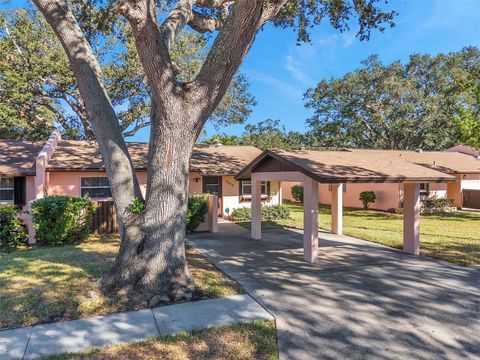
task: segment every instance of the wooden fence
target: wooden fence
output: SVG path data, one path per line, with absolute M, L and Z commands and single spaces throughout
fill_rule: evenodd
M 480 190 L 467 189 L 463 189 L 463 207 L 466 208 L 480 209 Z
M 113 201 L 98 201 L 94 202 L 96 208 L 93 219 L 92 229 L 93 233 L 101 235 L 104 234 L 110 234 L 118 232 L 118 227 L 115 208 Z

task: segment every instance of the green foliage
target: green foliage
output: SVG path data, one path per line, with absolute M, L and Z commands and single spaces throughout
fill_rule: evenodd
M 292 131 L 287 132 L 284 126 L 281 125 L 279 120 L 268 119 L 255 124 L 248 124 L 241 136 L 222 134 L 213 135 L 210 139 L 205 140 L 204 143 L 211 144 L 220 143 L 224 145 L 245 145 L 254 146 L 261 149 L 273 148 L 292 149 L 297 149 L 302 147 L 302 145 L 305 141 L 305 137 L 298 132 Z
M 262 220 L 270 221 L 273 220 L 282 220 L 289 219 L 290 215 L 290 211 L 288 207 L 287 206 L 279 205 L 273 205 L 271 206 L 262 206 L 262 216 L 261 214 Z
M 143 200 L 139 198 L 136 197 L 128 206 L 127 208 L 131 213 L 136 214 L 140 214 L 145 208 L 145 204 Z
M 298 185 L 294 185 L 293 187 L 292 185 L 291 192 L 292 196 L 295 200 L 295 201 L 303 203 L 304 190 L 303 186 Z
M 40 245 L 54 245 L 69 244 L 85 240 L 91 232 L 94 206 L 90 199 L 84 198 L 65 196 L 50 196 L 45 198 L 37 200 L 32 204 L 32 212 L 36 234 L 37 243 Z
M 363 1 L 337 0 L 324 1 L 316 0 L 309 1 L 297 0 L 291 0 L 286 3 L 275 20 L 274 24 L 283 28 L 292 28 L 296 30 L 297 34 L 297 42 L 310 42 L 309 32 L 311 28 L 325 22 L 329 22 L 332 27 L 341 31 L 349 30 L 351 23 L 351 18 L 358 17 L 358 26 L 357 37 L 361 40 L 369 40 L 371 29 L 377 28 L 382 32 L 388 27 L 394 27 L 393 19 L 398 14 L 394 11 L 385 12 L 379 4 L 384 1 L 379 0 Z
M 460 134 L 460 143 L 470 146 L 474 148 L 480 149 L 480 67 L 478 67 L 477 77 L 477 83 L 470 87 L 470 91 L 465 93 L 470 94 L 470 101 L 464 101 L 462 105 L 457 107 L 455 117 L 454 115 L 454 120 L 458 127 L 458 130 Z
M 0 205 L 0 252 L 9 252 L 13 250 L 28 238 L 25 227 L 22 221 L 18 217 L 20 210 L 16 206 L 12 205 Z
M 323 80 L 313 89 L 308 89 L 305 96 L 307 100 L 306 107 L 315 111 L 314 116 L 307 121 L 310 127 L 309 139 L 314 141 L 313 146 L 374 148 L 411 150 L 418 148 L 429 150 L 442 150 L 457 144 L 461 139 L 455 117 L 463 118 L 466 128 L 471 128 L 475 122 L 469 114 L 462 115 L 462 110 L 468 111 L 478 124 L 479 96 L 475 96 L 475 88 L 480 82 L 480 52 L 478 48 L 470 47 L 458 52 L 433 56 L 416 54 L 411 56 L 407 64 L 397 61 L 390 64 L 383 64 L 376 55 L 362 62 L 362 67 L 337 79 Z M 473 128 L 467 133 L 475 135 L 475 129 Z
M 261 216 L 262 220 L 270 221 L 275 220 L 289 219 L 290 211 L 288 207 L 283 205 L 272 205 L 270 206 L 262 206 L 261 211 Z M 241 207 L 243 208 L 235 208 L 230 216 L 230 220 L 235 221 L 243 222 L 247 221 L 251 221 L 251 208 Z
M 423 204 L 425 208 L 430 209 L 435 209 L 440 210 L 440 211 L 444 209 L 453 207 L 454 205 L 454 201 L 453 199 L 445 198 L 439 198 L 437 199 L 427 199 L 423 201 Z
M 51 28 L 35 8 L 0 10 L 0 90 L 0 138 L 38 140 L 47 138 L 54 127 L 58 127 L 66 138 L 93 138 L 85 107 L 79 93 L 77 83 L 63 49 Z M 94 1 L 86 6 L 84 0 L 73 0 L 70 4 L 101 65 L 105 83 L 118 117 L 124 136 L 130 136 L 150 124 L 150 100 L 149 91 L 130 28 L 124 19 L 111 9 L 112 2 Z M 185 30 L 179 34 L 169 54 L 179 70 L 178 77 L 180 81 L 189 81 L 197 74 L 206 57 L 209 44 L 204 35 Z M 212 124 L 219 126 L 244 122 L 257 102 L 249 91 L 249 83 L 242 74 L 238 74 L 234 79 L 227 93 L 211 117 Z
M 208 212 L 209 200 L 209 194 L 189 194 L 188 199 L 188 207 L 186 217 L 186 226 L 187 232 L 191 232 L 195 230 L 201 223 L 205 221 L 206 216 Z
M 369 208 L 370 204 L 375 203 L 376 199 L 376 196 L 374 192 L 372 191 L 365 191 L 360 193 L 359 199 L 363 204 L 364 208 L 367 209 Z

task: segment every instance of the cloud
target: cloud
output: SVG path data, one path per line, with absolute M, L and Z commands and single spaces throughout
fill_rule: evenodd
M 259 82 L 263 83 L 267 85 L 274 91 L 283 95 L 289 95 L 285 97 L 293 101 L 291 102 L 298 102 L 298 99 L 303 99 L 303 94 L 306 89 L 302 86 L 295 86 L 290 83 L 266 73 L 261 72 L 254 70 L 244 70 L 247 76 Z
M 306 62 L 295 58 L 290 54 L 286 56 L 285 68 L 292 77 L 298 81 L 306 85 L 310 85 L 314 82 L 304 69 L 308 68 L 305 63 Z

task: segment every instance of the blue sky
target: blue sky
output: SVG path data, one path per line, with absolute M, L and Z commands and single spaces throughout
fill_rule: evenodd
M 251 90 L 258 102 L 247 122 L 254 123 L 270 118 L 280 120 L 288 130 L 305 131 L 305 120 L 313 114 L 304 107 L 303 94 L 307 88 L 313 86 L 321 80 L 340 76 L 359 67 L 362 60 L 373 54 L 378 54 L 383 62 L 391 62 L 399 59 L 405 61 L 412 53 L 425 53 L 434 54 L 461 50 L 465 46 L 480 46 L 480 0 L 391 0 L 385 9 L 397 10 L 396 27 L 383 32 L 373 31 L 370 41 L 360 42 L 355 36 L 356 25 L 352 23 L 351 32 L 341 33 L 331 28 L 327 23 L 314 29 L 311 38 L 313 43 L 296 46 L 296 35 L 292 31 L 266 26 L 257 36 L 256 40 L 241 69 L 251 83 Z M 223 128 L 219 131 L 231 134 L 240 134 L 246 125 L 237 125 Z M 148 141 L 148 128 L 141 131 L 129 140 L 133 141 Z M 13 0 L 9 6 L 24 6 L 26 0 Z M 213 126 L 207 124 L 206 129 L 208 135 L 215 133 Z
M 353 25 L 350 33 L 339 33 L 326 24 L 315 29 L 312 34 L 312 44 L 296 45 L 295 34 L 289 31 L 268 27 L 259 34 L 241 70 L 251 82 L 251 90 L 257 99 L 258 103 L 248 121 L 254 123 L 268 118 L 280 119 L 288 130 L 305 131 L 305 120 L 313 114 L 304 107 L 303 94 L 307 88 L 313 86 L 322 79 L 340 76 L 359 67 L 362 60 L 373 54 L 379 54 L 382 61 L 407 60 L 412 53 L 425 53 L 434 54 L 459 50 L 466 46 L 480 46 L 480 0 L 391 0 L 387 7 L 396 10 L 399 14 L 396 20 L 396 27 L 381 33 L 375 30 L 369 42 L 361 42 L 356 38 Z M 220 130 L 227 133 L 238 134 L 242 132 L 244 125 L 230 127 Z M 212 126 L 207 126 L 207 130 L 210 135 L 215 132 Z M 140 134 L 137 138 L 146 139 L 145 134 Z

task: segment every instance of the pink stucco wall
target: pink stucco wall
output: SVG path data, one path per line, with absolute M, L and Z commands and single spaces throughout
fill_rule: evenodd
M 377 198 L 376 202 L 371 207 L 374 209 L 387 210 L 391 208 L 398 208 L 400 200 L 400 191 L 399 184 L 391 183 L 352 184 L 350 183 L 345 185 L 345 191 L 343 194 L 343 206 L 348 207 L 360 208 L 364 207 L 358 197 L 362 191 L 374 191 Z M 331 205 L 331 200 L 332 194 L 329 190 L 328 184 L 319 184 L 319 200 L 321 204 Z M 284 182 L 282 184 L 283 200 L 293 200 L 291 193 L 291 187 L 296 183 Z
M 47 190 L 49 195 L 58 195 L 81 196 L 80 187 L 81 177 L 94 176 L 106 176 L 105 171 L 83 172 L 78 172 L 71 171 L 67 172 L 51 172 L 47 173 Z M 251 201 L 240 201 L 239 181 L 236 181 L 233 176 L 222 176 L 222 196 L 220 203 L 222 213 L 226 215 L 225 209 L 229 208 L 231 213 L 235 208 L 244 207 L 251 207 Z M 196 172 L 189 173 L 189 193 L 203 192 L 202 175 Z M 266 204 L 270 205 L 274 205 L 281 202 L 279 191 L 280 187 L 278 182 L 271 182 L 270 191 L 272 194 L 271 200 Z M 146 190 L 147 172 L 137 172 L 137 176 L 139 181 L 142 192 L 145 195 Z

